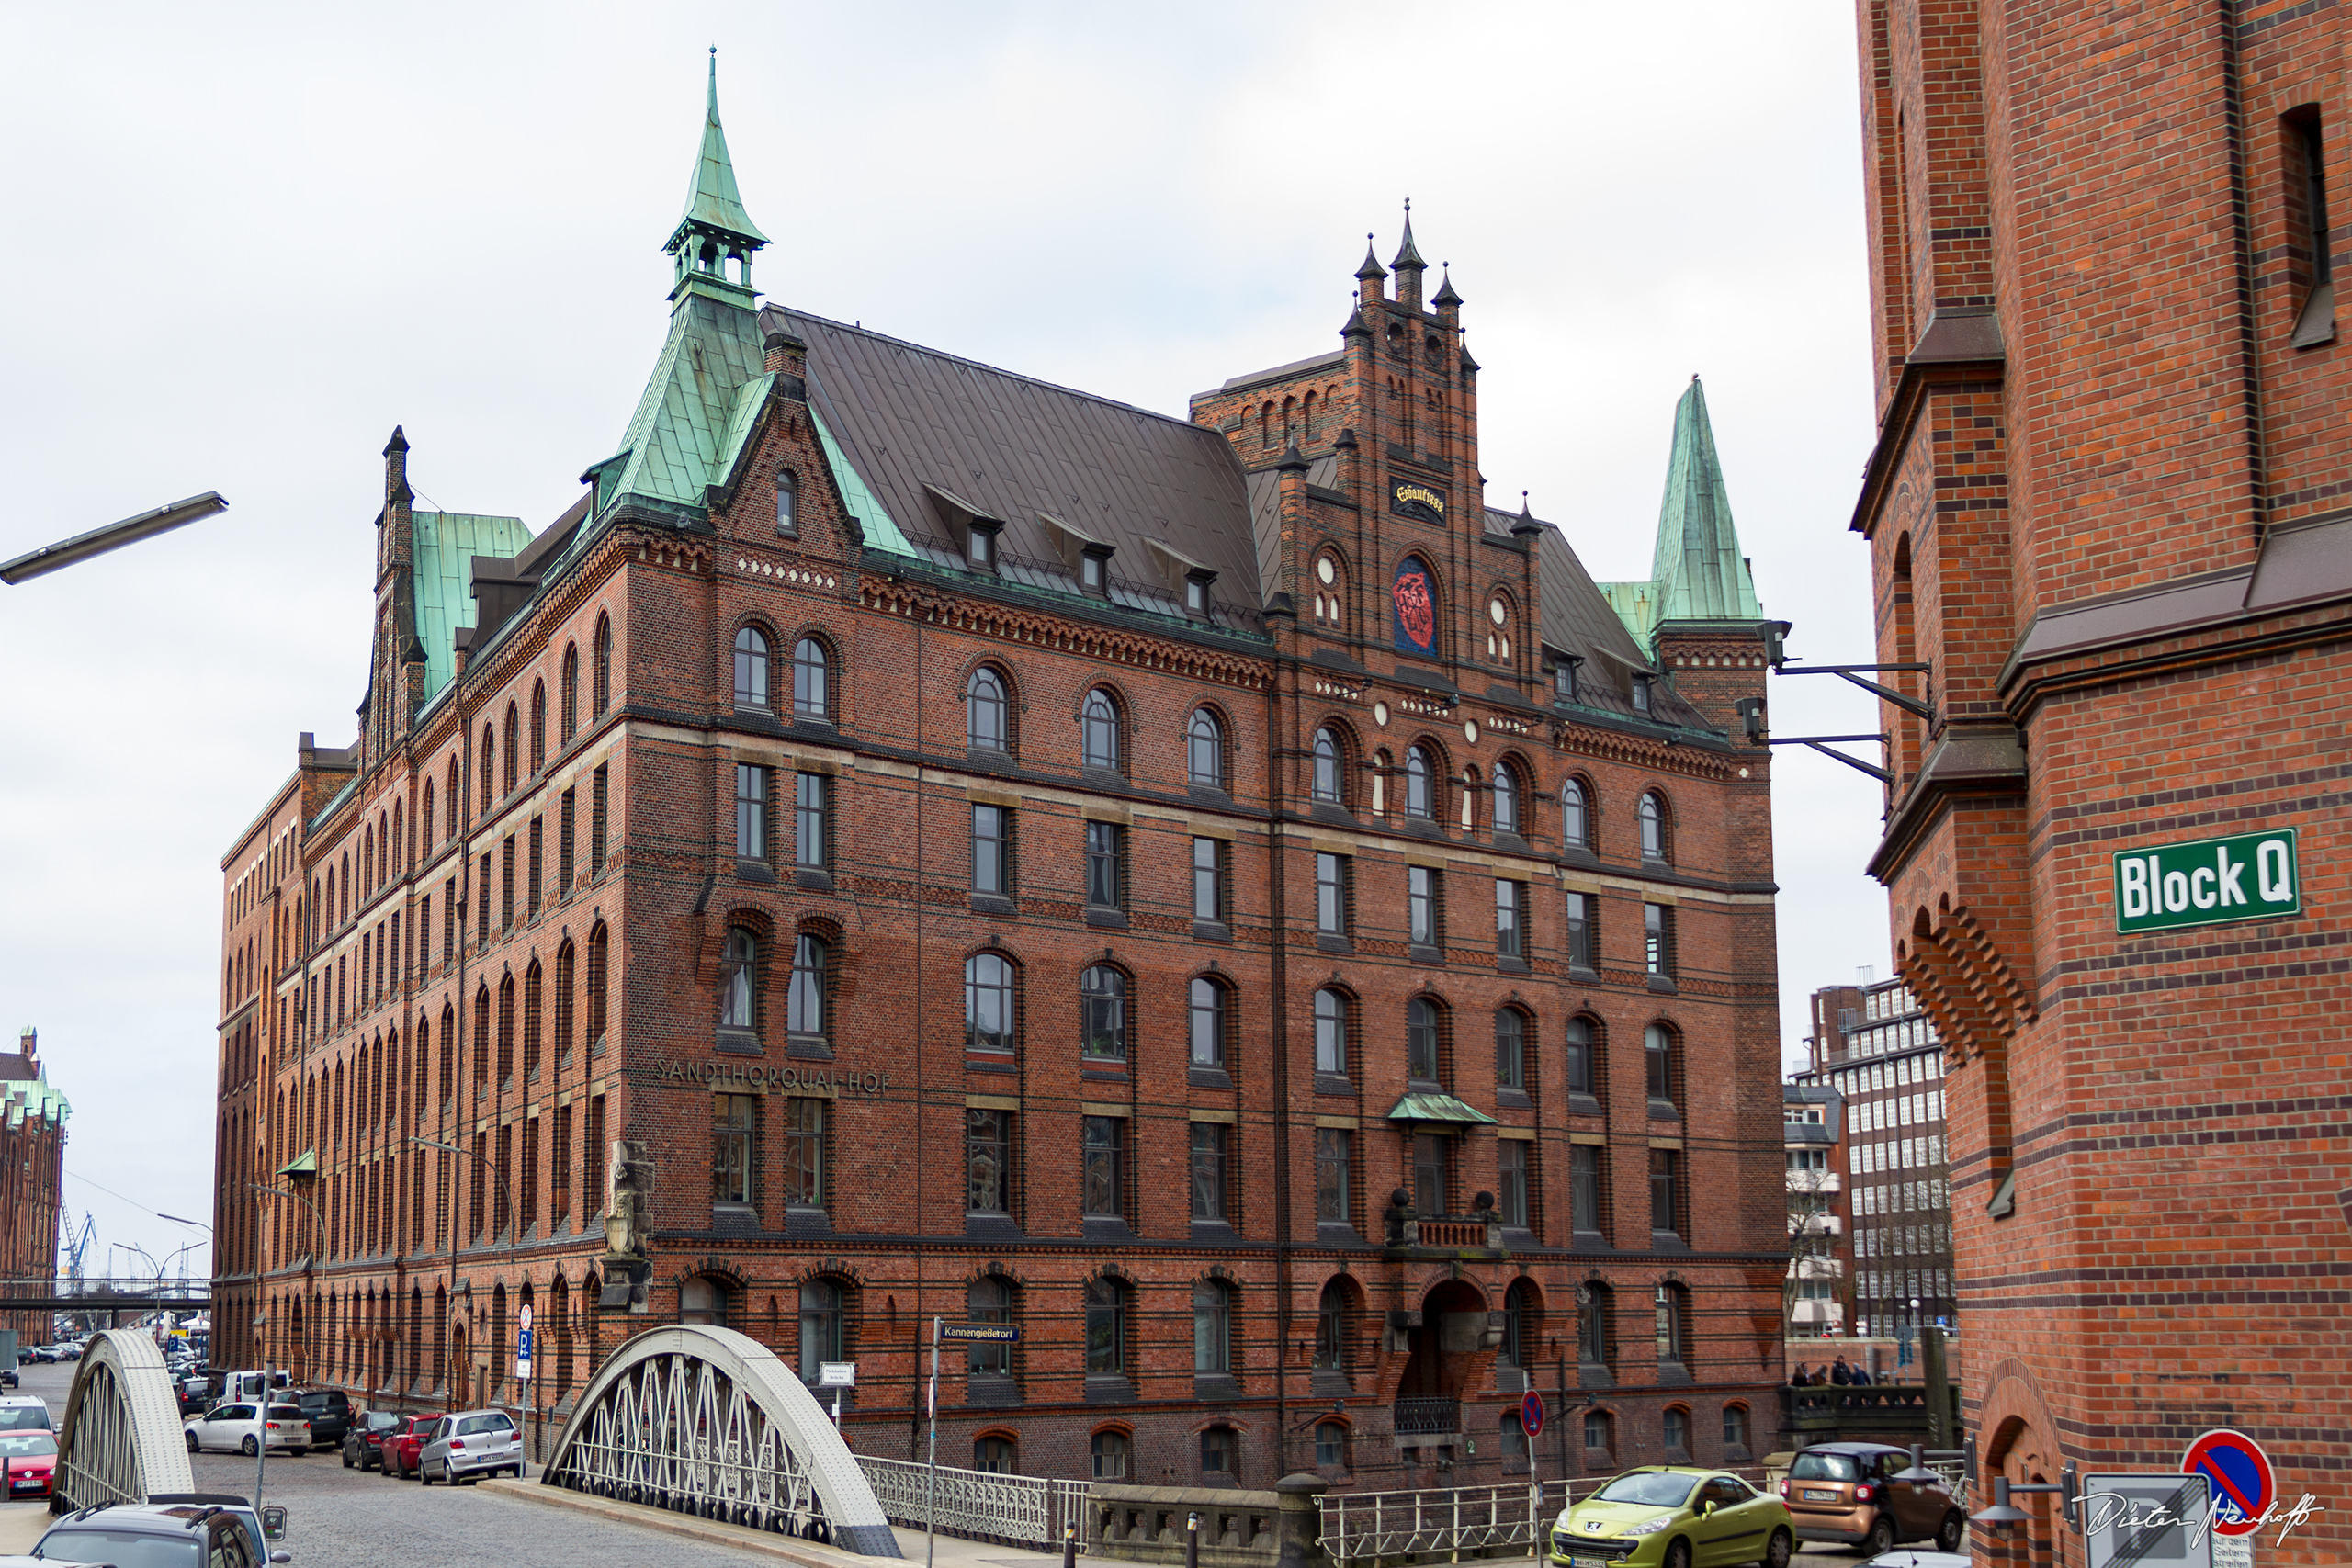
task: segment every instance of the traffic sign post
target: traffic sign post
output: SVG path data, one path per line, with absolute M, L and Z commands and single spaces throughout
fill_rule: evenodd
M 2274 1471 L 2265 1452 L 2254 1438 L 2234 1429 L 2214 1428 L 2198 1436 L 2183 1452 L 2182 1472 L 2203 1477 L 2210 1490 L 2213 1568 L 2251 1568 L 2253 1538 L 2278 1495 Z
M 2205 1525 L 2210 1501 L 2193 1479 L 2180 1475 L 2132 1473 L 2084 1475 L 2076 1506 L 2088 1568 L 2212 1568 L 2214 1538 Z
M 1544 1404 L 1540 1394 L 1532 1389 L 1523 1393 L 1520 1407 L 1520 1413 L 1523 1432 L 1530 1443 L 1542 1433 L 1544 1426 Z

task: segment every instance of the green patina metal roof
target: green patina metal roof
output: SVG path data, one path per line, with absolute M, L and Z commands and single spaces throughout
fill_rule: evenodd
M 476 626 L 478 606 L 471 593 L 470 560 L 474 556 L 513 558 L 532 542 L 534 533 L 517 517 L 418 511 L 413 513 L 414 607 L 417 635 L 426 652 L 426 671 L 420 703 L 429 703 L 454 677 L 454 634 L 458 628 Z
M 1661 623 L 1700 621 L 1754 623 L 1763 615 L 1736 534 L 1701 383 L 1695 376 L 1678 404 L 1670 459 L 1656 540 L 1651 580 L 1599 584 L 1636 640 L 1648 647 Z
M 0 1098 L 5 1100 L 7 1125 L 19 1126 L 28 1117 L 38 1117 L 54 1125 L 62 1123 L 73 1112 L 68 1098 L 49 1084 L 44 1066 L 37 1078 L 9 1080 L 0 1087 Z
M 811 409 L 811 414 L 827 460 L 847 508 L 861 525 L 866 547 L 914 558 L 918 554 L 904 534 L 848 458 L 826 422 Z
M 276 1174 L 282 1176 L 316 1176 L 318 1165 L 315 1148 L 305 1150 L 303 1154 L 278 1168 Z
M 692 292 L 678 299 L 667 339 L 621 444 L 621 456 L 598 470 L 597 511 L 632 495 L 669 506 L 699 509 L 706 504 L 707 486 L 721 482 L 731 468 L 774 381 L 764 371 L 764 352 L 753 310 Z
M 699 152 L 690 182 L 689 194 L 678 230 L 681 233 L 691 227 L 707 227 L 763 243 L 768 239 L 753 225 L 742 205 L 722 128 L 716 89 L 716 47 L 711 51 L 706 118 Z
M 1395 1122 L 1439 1122 L 1461 1124 L 1498 1124 L 1496 1119 L 1452 1096 L 1441 1093 L 1407 1093 L 1386 1113 L 1386 1119 Z

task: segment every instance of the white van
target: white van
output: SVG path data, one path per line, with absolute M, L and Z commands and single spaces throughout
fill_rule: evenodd
M 25 1430 L 55 1430 L 54 1423 L 45 1401 L 36 1396 L 13 1394 L 0 1397 L 0 1432 Z
M 272 1393 L 288 1386 L 288 1375 L 285 1371 L 249 1370 L 231 1372 L 225 1375 L 222 1388 L 218 1396 L 219 1402 L 266 1402 Z

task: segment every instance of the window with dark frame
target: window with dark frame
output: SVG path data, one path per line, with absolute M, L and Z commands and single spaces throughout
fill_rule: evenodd
M 824 870 L 831 864 L 830 799 L 833 781 L 826 774 L 807 772 L 796 773 L 795 839 L 795 864 L 802 869 Z
M 1090 906 L 1109 910 L 1123 908 L 1122 891 L 1125 829 L 1114 823 L 1090 820 L 1085 824 L 1086 846 L 1086 901 Z
M 752 1201 L 752 1150 L 757 1096 L 719 1094 L 712 1096 L 712 1202 L 745 1205 Z
M 1341 993 L 1325 987 L 1317 991 L 1314 1001 L 1316 1066 L 1317 1073 L 1344 1076 L 1348 1069 L 1348 998 Z
M 1195 977 L 1189 987 L 1188 1028 L 1191 1065 L 1199 1068 L 1223 1068 L 1226 1065 L 1226 1035 L 1227 1025 L 1227 991 L 1219 982 L 1204 977 Z
M 1128 1473 L 1129 1443 L 1127 1434 L 1114 1429 L 1094 1433 L 1090 1443 L 1092 1480 L 1099 1482 L 1115 1482 L 1125 1480 Z
M 1646 716 L 1652 712 L 1652 676 L 1637 674 L 1630 679 L 1630 694 L 1632 705 L 1635 712 Z
M 1406 789 L 1405 812 L 1409 817 L 1424 819 L 1434 819 L 1432 769 L 1429 753 L 1419 744 L 1408 748 L 1406 754 Z
M 1126 1288 L 1122 1281 L 1097 1277 L 1086 1282 L 1084 1307 L 1086 1344 L 1086 1371 L 1089 1376 L 1121 1376 L 1125 1372 L 1125 1349 L 1128 1314 Z M 1124 1458 L 1125 1445 L 1123 1441 L 1120 1455 Z
M 746 626 L 739 630 L 733 641 L 733 699 L 736 708 L 764 710 L 770 707 L 771 652 L 766 637 L 757 627 Z
M 1220 1122 L 1193 1122 L 1190 1128 L 1190 1217 L 1196 1221 L 1224 1222 L 1229 1220 L 1227 1179 L 1229 1129 Z
M 981 953 L 966 961 L 967 1049 L 974 1052 L 1012 1053 L 1015 1048 L 1015 1009 L 1014 973 L 1012 964 L 996 953 Z
M 1498 1141 L 1498 1207 L 1502 1225 L 1525 1229 L 1530 1224 L 1530 1163 L 1532 1145 L 1528 1140 L 1504 1139 Z
M 1495 893 L 1498 955 L 1510 958 L 1525 958 L 1525 913 L 1527 888 L 1526 884 L 1499 878 L 1495 884 Z
M 1343 775 L 1343 753 L 1337 736 L 1328 727 L 1316 730 L 1313 740 L 1312 799 L 1333 805 L 1344 806 Z
M 794 713 L 797 719 L 826 721 L 831 717 L 830 696 L 830 662 L 826 648 L 814 637 L 800 637 L 794 649 Z
M 1687 1368 L 1689 1361 L 1687 1307 L 1681 1292 L 1671 1283 L 1659 1283 L 1654 1291 L 1657 1355 L 1659 1362 Z M 1686 1446 L 1669 1439 L 1668 1447 Z
M 1196 836 L 1193 840 L 1193 919 L 1201 922 L 1224 923 L 1227 916 L 1227 888 L 1229 846 L 1222 840 Z
M 1645 953 L 1646 971 L 1649 975 L 1668 978 L 1674 974 L 1673 907 L 1645 903 L 1644 907 Z
M 1408 939 L 1415 946 L 1440 947 L 1442 943 L 1440 904 L 1441 886 L 1440 874 L 1433 867 L 1408 866 Z
M 592 876 L 601 871 L 605 862 L 609 818 L 609 784 L 608 767 L 598 767 L 594 773 L 592 779 L 592 804 L 589 847 L 589 869 Z
M 1440 1134 L 1418 1133 L 1412 1138 L 1412 1162 L 1413 1191 L 1417 1215 L 1423 1218 L 1445 1216 L 1452 1189 L 1453 1139 Z
M 1351 865 L 1350 857 L 1318 851 L 1316 856 L 1317 930 L 1319 934 L 1343 938 L 1349 934 L 1347 879 Z
M 1577 1289 L 1577 1346 L 1579 1361 L 1583 1365 L 1606 1368 L 1613 1364 L 1613 1336 L 1611 1331 L 1611 1292 L 1600 1281 L 1590 1281 Z M 1595 1443 L 1589 1417 L 1587 1431 L 1587 1447 L 1606 1447 L 1606 1418 L 1604 1415 L 1602 1440 Z
M 1563 842 L 1570 850 L 1590 850 L 1590 817 L 1589 797 L 1582 783 L 1575 778 L 1563 782 L 1559 796 L 1563 819 Z
M 1668 859 L 1668 824 L 1667 810 L 1662 797 L 1655 792 L 1645 792 L 1638 804 L 1637 812 L 1641 852 L 1645 860 L 1665 862 Z
M 1596 1094 L 1593 1029 L 1589 1020 L 1580 1017 L 1566 1020 L 1563 1028 L 1566 1049 L 1566 1089 L 1571 1094 L 1592 1096 Z
M 776 533 L 782 536 L 797 536 L 797 479 L 790 471 L 780 471 L 775 482 L 775 523 Z
M 1081 708 L 1081 761 L 1085 767 L 1117 772 L 1122 761 L 1119 715 L 1115 705 L 1107 691 L 1098 688 L 1088 691 Z
M 827 1028 L 827 966 L 830 955 L 828 943 L 817 934 L 803 932 L 797 937 L 787 995 L 786 1030 L 788 1033 L 811 1038 L 823 1037 Z
M 1519 778 L 1515 769 L 1507 764 L 1498 764 L 1492 775 L 1492 829 L 1496 833 L 1521 833 Z
M 2290 111 L 2284 118 L 2290 140 L 2290 165 L 2297 183 L 2290 191 L 2292 244 L 2307 257 L 2308 291 L 2300 304 L 2290 343 L 2296 348 L 2316 347 L 2335 341 L 2332 239 L 2325 175 L 2326 154 L 2320 107 L 2310 104 Z
M 1653 1114 L 1672 1114 L 1679 1105 L 1681 1075 L 1677 1055 L 1678 1039 L 1673 1031 L 1661 1023 L 1645 1025 L 1644 1038 L 1646 1094 Z
M 822 1209 L 829 1200 L 825 1118 L 826 1101 L 820 1099 L 795 1097 L 785 1100 L 785 1137 L 784 1182 L 785 1201 L 789 1207 Z
M 997 897 L 1011 897 L 1010 836 L 1011 812 L 1002 807 L 975 803 L 972 807 L 972 890 L 975 894 Z
M 1344 1224 L 1352 1223 L 1351 1201 L 1351 1131 L 1346 1128 L 1320 1127 L 1315 1129 L 1317 1222 Z
M 1318 1297 L 1317 1340 L 1313 1369 L 1319 1371 L 1344 1371 L 1347 1363 L 1348 1325 L 1351 1303 L 1346 1288 L 1336 1279 L 1324 1286 Z
M 1440 1019 L 1437 1008 L 1428 999 L 1417 997 L 1409 999 L 1407 1009 L 1408 1079 L 1417 1083 L 1437 1084 L 1441 1082 Z
M 1223 789 L 1225 783 L 1222 727 L 1216 715 L 1207 708 L 1198 708 L 1192 715 L 1187 730 L 1187 782 L 1196 786 Z
M 967 1111 L 966 1164 L 967 1213 L 1009 1216 L 1011 1210 L 1012 1111 L 1000 1109 L 971 1108 Z
M 1196 1375 L 1228 1374 L 1232 1368 L 1232 1295 L 1228 1287 L 1217 1280 L 1195 1280 L 1193 1292 L 1193 1369 Z M 1204 1469 L 1226 1469 L 1224 1465 L 1210 1466 L 1206 1457 L 1209 1451 L 1204 1437 Z
M 967 1321 L 974 1324 L 1008 1328 L 1013 1325 L 1014 1289 L 1008 1280 L 992 1274 L 975 1280 L 967 1288 Z M 1012 1371 L 1012 1343 L 1003 1340 L 972 1340 L 967 1347 L 967 1373 L 986 1377 L 1009 1377 Z M 1011 1455 L 1003 1456 L 1006 1472 L 1011 1470 Z
M 1570 1199 L 1572 1228 L 1577 1231 L 1596 1234 L 1601 1232 L 1600 1170 L 1601 1148 L 1587 1144 L 1570 1145 Z
M 798 1292 L 799 1365 L 797 1370 L 804 1383 L 814 1384 L 822 1364 L 844 1359 L 847 1340 L 844 1291 L 838 1281 L 819 1277 L 803 1282 Z
M 735 769 L 735 851 L 738 860 L 764 862 L 767 852 L 768 773 L 767 768 L 738 763 Z
M 558 858 L 556 897 L 560 900 L 568 896 L 573 880 L 576 808 L 575 789 L 565 789 L 560 797 Z
M 1680 1151 L 1655 1147 L 1649 1150 L 1651 1213 L 1651 1227 L 1654 1232 L 1665 1235 L 1679 1235 L 1678 1213 L 1680 1195 Z
M 756 1028 L 757 969 L 758 939 L 751 930 L 737 925 L 728 930 L 722 953 L 720 1028 L 751 1032 Z
M 1526 1058 L 1526 1018 L 1516 1010 L 1507 1007 L 1495 1013 L 1495 1036 L 1497 1061 L 1498 1088 L 1523 1092 L 1527 1087 Z
M 1570 967 L 1595 974 L 1597 898 L 1593 896 L 1578 892 L 1566 894 L 1566 942 Z
M 1098 964 L 1083 970 L 1080 978 L 1082 1057 L 1091 1061 L 1124 1064 L 1126 1058 L 1126 979 L 1118 968 Z
M 1125 1173 L 1123 1161 L 1125 1122 L 1120 1117 L 1089 1116 L 1082 1119 L 1081 1167 L 1081 1213 L 1088 1217 L 1124 1218 Z M 1090 1313 L 1090 1349 L 1092 1342 L 1091 1319 Z
M 1002 753 L 1009 750 L 1008 704 L 1003 682 L 994 670 L 984 666 L 974 671 L 967 686 L 967 749 Z

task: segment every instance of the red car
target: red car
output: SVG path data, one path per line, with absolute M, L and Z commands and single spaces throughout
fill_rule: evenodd
M 381 1438 L 381 1472 L 395 1479 L 403 1479 L 417 1472 L 422 1445 L 439 1417 L 430 1415 L 405 1416 L 401 1427 Z
M 59 1448 L 53 1433 L 46 1430 L 16 1430 L 0 1433 L 0 1463 L 5 1465 L 6 1478 L 6 1497 L 51 1496 Z

